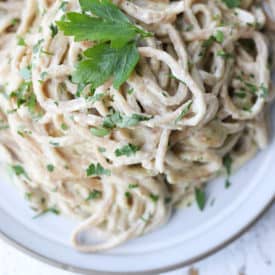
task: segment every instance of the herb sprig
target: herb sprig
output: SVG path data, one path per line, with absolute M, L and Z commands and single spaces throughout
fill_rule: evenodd
M 82 11 L 82 13 L 68 12 L 64 18 L 57 22 L 57 26 L 68 36 L 74 36 L 76 41 L 80 41 L 89 40 L 97 43 L 94 47 L 87 49 L 84 53 L 84 59 L 77 64 L 76 69 L 72 76 L 72 81 L 77 84 L 91 85 L 94 89 L 101 85 L 113 76 L 113 86 L 117 89 L 125 82 L 132 72 L 137 64 L 140 57 L 137 48 L 137 40 L 151 35 L 151 34 L 134 25 L 122 11 L 108 0 L 79 0 Z

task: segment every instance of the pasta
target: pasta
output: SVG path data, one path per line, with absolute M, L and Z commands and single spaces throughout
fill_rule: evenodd
M 72 81 L 71 76 L 84 50 L 94 45 L 88 41 L 76 41 L 58 29 L 55 22 L 61 19 L 67 11 L 80 11 L 78 0 L 61 1 L 57 0 L 0 0 L 0 144 L 1 160 L 13 170 L 13 179 L 29 201 L 31 207 L 40 214 L 48 212 L 73 216 L 82 221 L 72 235 L 72 242 L 75 248 L 83 252 L 96 252 L 109 249 L 131 239 L 151 231 L 166 223 L 175 207 L 188 204 L 204 195 L 204 183 L 225 172 L 230 176 L 231 168 L 235 169 L 245 163 L 268 144 L 268 126 L 266 121 L 268 104 L 273 99 L 268 64 L 269 49 L 267 37 L 263 32 L 267 18 L 262 8 L 254 0 L 245 0 L 240 7 L 230 8 L 222 1 L 198 0 L 147 0 L 119 0 L 113 1 L 137 26 L 154 34 L 138 42 L 139 62 L 133 73 L 119 89 L 114 88 L 110 79 L 96 89 L 93 95 L 89 97 L 90 87 L 86 86 L 80 95 L 78 86 Z M 108 132 L 102 126 L 108 120 L 114 122 L 114 118 L 120 123 Z M 92 243 L 84 236 L 101 233 L 102 241 Z M 203 209 L 205 197 L 198 205 Z

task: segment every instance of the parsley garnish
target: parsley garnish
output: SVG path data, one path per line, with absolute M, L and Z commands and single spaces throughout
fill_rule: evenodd
M 130 189 L 138 188 L 140 186 L 137 184 L 129 184 L 128 187 Z
M 150 120 L 150 118 L 149 117 L 138 114 L 133 114 L 130 116 L 126 116 L 118 112 L 111 112 L 111 114 L 107 115 L 104 120 L 103 123 L 103 127 L 110 129 L 112 129 L 116 127 L 123 128 L 131 127 L 136 126 L 139 122 L 144 121 Z
M 239 0 L 222 0 L 222 2 L 224 2 L 228 8 L 235 8 L 240 7 L 241 1 Z
M 47 169 L 49 172 L 53 172 L 55 167 L 53 166 L 55 165 L 49 164 L 47 165 Z
M 223 50 L 221 50 L 217 52 L 217 56 L 223 57 L 225 59 L 233 58 L 234 56 L 232 54 L 225 51 Z
M 206 196 L 205 191 L 199 188 L 195 188 L 195 195 L 196 201 L 198 206 L 201 211 L 204 209 L 206 202 Z
M 88 196 L 85 200 L 88 201 L 95 199 L 101 198 L 102 196 L 102 192 L 97 190 L 94 190 L 90 192 Z
M 33 219 L 35 219 L 47 213 L 52 213 L 56 215 L 59 215 L 60 213 L 60 212 L 57 208 L 53 207 L 49 208 L 48 208 L 44 210 L 40 213 L 33 217 Z
M 17 45 L 21 46 L 25 46 L 26 44 L 26 43 L 23 37 L 19 36 L 17 36 Z
M 188 102 L 183 109 L 178 117 L 176 118 L 175 123 L 176 125 L 181 119 L 182 121 L 182 119 L 189 111 L 193 102 L 192 101 L 192 100 Z
M 103 127 L 99 127 L 97 128 L 91 128 L 90 130 L 93 135 L 99 137 L 103 137 L 109 134 L 110 133 L 110 129 L 108 129 Z
M 159 196 L 151 193 L 150 196 L 150 197 L 153 202 L 157 202 L 159 200 Z
M 55 37 L 58 32 L 58 29 L 56 25 L 52 24 L 49 26 L 51 32 L 51 36 L 52 38 Z
M 126 145 L 121 148 L 119 148 L 115 150 L 115 154 L 117 157 L 124 156 L 130 157 L 131 155 L 135 155 L 137 151 L 141 150 L 140 149 L 140 146 L 137 146 L 132 144 L 128 144 Z
M 27 175 L 24 169 L 21 165 L 14 165 L 13 164 L 12 169 L 17 176 L 23 175 L 27 177 Z
M 65 35 L 74 36 L 76 41 L 90 40 L 99 43 L 92 48 L 90 48 L 84 52 L 85 58 L 77 64 L 76 69 L 72 76 L 72 81 L 77 84 L 91 84 L 92 88 L 96 88 L 101 85 L 113 76 L 113 86 L 117 89 L 125 82 L 132 72 L 138 62 L 140 57 L 136 45 L 136 39 L 139 37 L 146 37 L 152 34 L 142 30 L 133 24 L 125 14 L 121 12 L 119 8 L 108 0 L 79 0 L 83 13 L 68 12 L 65 18 L 57 23 L 59 29 L 63 31 Z M 92 17 L 84 12 L 90 12 L 94 15 Z
M 91 176 L 98 176 L 105 175 L 110 176 L 111 174 L 110 170 L 104 169 L 101 165 L 100 163 L 94 164 L 92 162 L 86 170 L 86 174 L 88 177 Z
M 225 187 L 228 188 L 229 188 L 231 184 L 229 180 L 229 178 L 231 174 L 232 169 L 232 165 L 233 161 L 230 155 L 225 155 L 223 159 L 223 164 L 225 168 L 227 177 L 226 178 Z

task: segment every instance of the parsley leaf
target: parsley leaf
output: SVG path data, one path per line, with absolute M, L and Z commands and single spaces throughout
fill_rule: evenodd
M 233 161 L 230 155 L 229 156 L 228 154 L 224 156 L 223 160 L 223 164 L 225 168 L 227 176 L 225 184 L 225 188 L 229 188 L 231 184 L 229 180 L 230 174 L 231 176 L 232 169 L 232 165 Z
M 103 168 L 100 163 L 94 164 L 92 162 L 86 170 L 86 174 L 88 177 L 91 176 L 98 176 L 105 175 L 110 176 L 111 174 L 112 173 L 108 170 Z
M 188 102 L 183 109 L 178 117 L 176 118 L 175 123 L 176 124 L 188 113 L 190 109 L 193 102 L 192 101 L 192 100 Z
M 199 188 L 195 188 L 195 195 L 196 201 L 198 206 L 201 211 L 204 209 L 206 202 L 206 196 L 205 191 Z
M 240 7 L 241 1 L 239 0 L 222 0 L 222 2 L 224 2 L 228 8 L 235 8 Z
M 134 69 L 140 58 L 136 44 L 137 37 L 146 37 L 151 35 L 151 33 L 146 32 L 134 25 L 125 14 L 121 12 L 119 8 L 108 0 L 79 0 L 83 12 L 82 14 L 74 12 L 68 12 L 64 18 L 57 22 L 59 29 L 63 31 L 65 35 L 74 36 L 76 41 L 90 40 L 98 43 L 97 45 L 85 51 L 84 54 L 86 58 L 77 65 L 75 73 L 72 76 L 72 81 L 77 84 L 85 85 L 90 84 L 94 89 L 101 85 L 113 76 L 113 86 L 117 89 L 126 81 Z M 84 12 L 92 12 L 92 16 Z
M 130 157 L 131 155 L 135 155 L 137 151 L 141 150 L 140 149 L 140 146 L 137 146 L 129 143 L 129 144 L 126 145 L 121 148 L 119 148 L 115 150 L 115 154 L 117 157 L 124 156 Z
M 117 89 L 126 81 L 132 72 L 136 65 L 139 59 L 139 54 L 136 46 L 134 42 L 132 42 L 119 49 L 113 48 L 107 43 L 99 44 L 92 48 L 90 48 L 84 52 L 86 59 L 82 60 L 77 64 L 76 69 L 72 76 L 72 81 L 79 84 L 82 83 L 87 84 L 91 84 L 92 88 L 95 88 L 101 85 L 105 82 L 112 76 L 114 76 L 114 87 Z
M 128 17 L 123 14 L 117 7 L 108 0 L 100 0 L 102 1 L 96 0 L 79 0 L 80 4 L 81 7 L 83 11 L 89 11 L 93 13 L 93 14 L 106 20 L 112 20 L 110 21 L 120 22 L 131 23 L 128 18 Z
M 55 168 L 54 165 L 50 164 L 47 165 L 47 169 L 49 172 L 53 172 Z
M 114 112 L 106 116 L 103 122 L 103 127 L 107 128 L 112 129 L 116 127 L 122 128 L 126 128 L 136 126 L 139 122 L 144 121 L 150 120 L 150 117 L 145 116 L 138 114 L 133 114 L 130 116 L 125 116 L 118 112 Z
M 91 128 L 90 130 L 93 135 L 99 137 L 103 137 L 109 134 L 110 132 L 110 130 L 106 128 L 102 127 L 97 127 L 99 128 Z
M 53 207 L 49 207 L 51 208 L 48 208 L 44 210 L 32 218 L 35 219 L 47 213 L 52 213 L 56 215 L 59 215 L 60 213 L 60 212 L 57 208 Z
M 94 191 L 91 191 L 86 199 L 86 201 L 89 201 L 95 199 L 101 198 L 102 194 L 102 192 L 97 190 L 92 190 Z

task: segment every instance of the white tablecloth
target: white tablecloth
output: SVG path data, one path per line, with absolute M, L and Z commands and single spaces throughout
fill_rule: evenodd
M 188 275 L 192 274 L 205 275 L 275 275 L 275 203 L 260 220 L 257 224 L 239 239 L 221 251 L 210 257 L 198 263 L 194 264 L 194 266 L 171 272 L 164 274 L 175 275 Z M 16 250 L 12 247 L 0 240 L 0 275 L 63 275 L 78 274 L 57 269 L 40 262 Z M 193 272 L 189 271 L 192 267 Z

